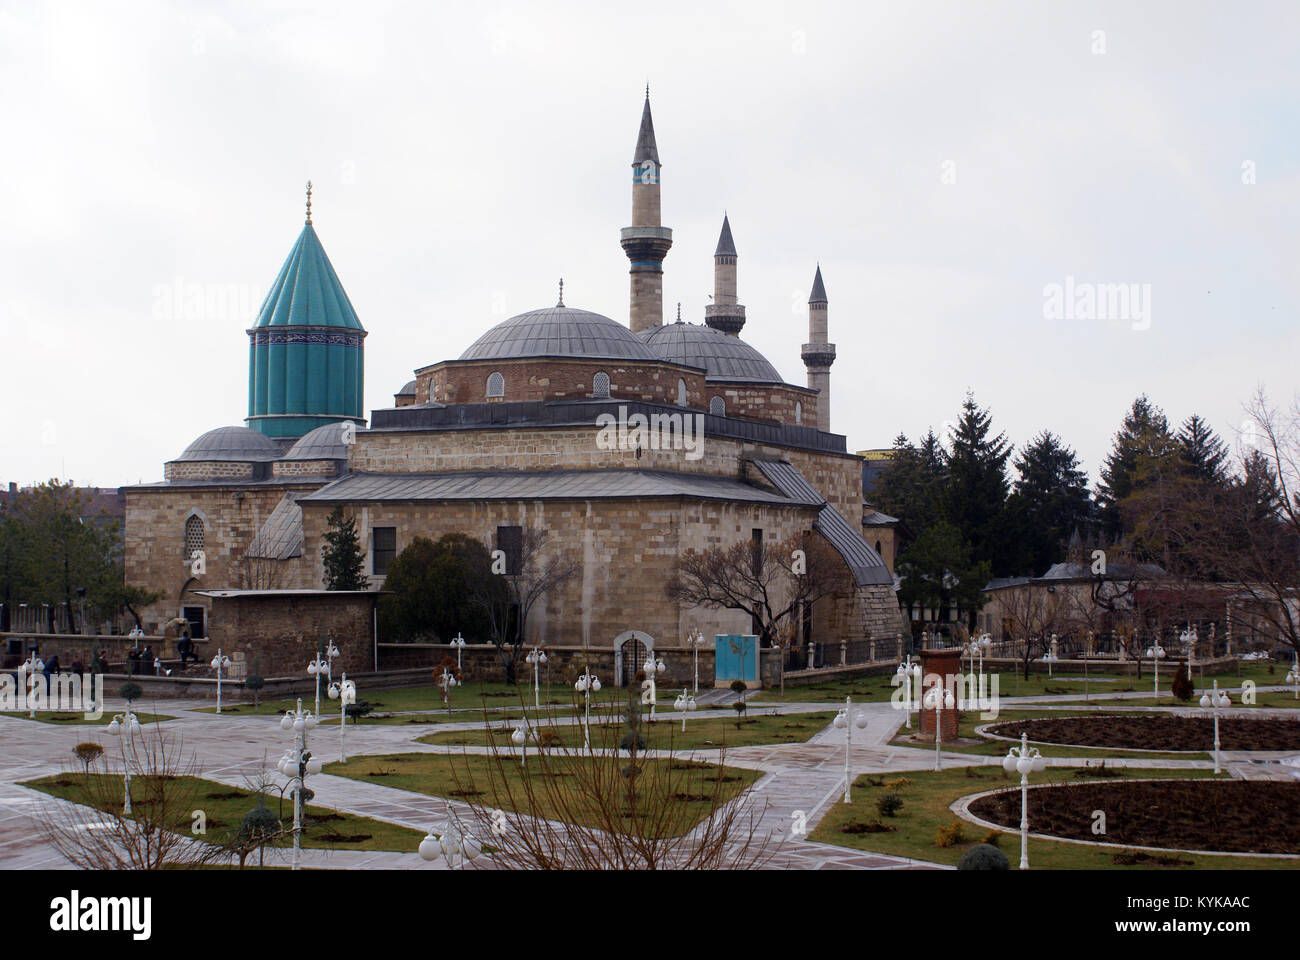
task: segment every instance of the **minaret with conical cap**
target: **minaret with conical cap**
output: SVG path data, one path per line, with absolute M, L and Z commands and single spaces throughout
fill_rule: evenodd
M 713 303 L 705 306 L 705 322 L 710 327 L 732 336 L 737 336 L 745 324 L 745 308 L 737 301 L 737 255 L 728 218 L 725 213 L 718 244 L 715 250 L 714 287 Z
M 660 164 L 654 133 L 647 84 L 646 97 L 633 162 L 633 225 L 621 230 L 621 244 L 630 262 L 631 291 L 629 323 L 632 332 L 640 332 L 663 324 L 662 295 L 662 263 L 672 244 L 672 230 L 661 225 L 660 184 Z
M 836 358 L 836 346 L 828 342 L 827 299 L 820 269 L 818 264 L 809 301 L 809 342 L 802 346 L 801 355 L 807 369 L 807 386 L 818 391 L 818 429 L 827 433 L 830 429 L 830 368 Z

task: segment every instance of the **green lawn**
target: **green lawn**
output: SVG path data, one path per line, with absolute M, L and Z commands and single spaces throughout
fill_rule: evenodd
M 94 720 L 86 719 L 82 712 L 37 711 L 35 718 L 37 722 L 59 725 L 107 726 L 116 714 L 115 710 L 106 710 L 101 718 Z M 134 712 L 138 720 L 142 724 L 161 722 L 174 719 L 171 715 Z M 28 712 L 4 712 L 1 716 L 9 716 L 32 720 Z
M 304 848 L 397 851 L 416 851 L 425 832 L 308 804 L 300 843 Z M 208 833 L 198 839 L 221 844 L 236 833 L 244 815 L 258 804 L 255 792 L 200 778 L 182 777 L 184 785 L 177 788 L 179 795 L 190 797 L 205 814 Z M 64 773 L 25 782 L 21 784 L 58 798 L 108 809 L 108 803 L 94 803 L 86 794 L 85 773 Z M 120 810 L 122 778 L 119 774 L 91 774 L 101 782 L 94 795 L 111 797 L 113 810 Z M 279 794 L 265 795 L 265 803 L 288 826 L 292 827 L 293 805 L 290 795 L 284 798 L 282 811 Z M 138 812 L 147 808 L 148 777 L 136 776 L 132 780 L 132 801 Z M 191 836 L 192 812 L 186 809 L 176 831 Z M 288 836 L 275 845 L 292 847 L 292 837 Z
M 1199 697 L 1202 691 L 1198 685 L 1196 694 L 1190 701 L 1182 702 L 1162 690 L 1158 701 L 1151 697 L 1098 700 L 1097 697 L 1090 701 L 1076 700 L 1052 701 L 1058 704 L 1071 706 L 1086 703 L 1093 703 L 1107 708 L 1118 707 L 1160 706 L 1165 707 L 1190 707 L 1199 706 Z M 1242 703 L 1240 691 L 1237 687 L 1227 691 L 1232 695 L 1233 708 L 1246 708 L 1291 709 L 1300 708 L 1300 701 L 1295 698 L 1293 692 L 1267 691 L 1255 692 L 1255 703 L 1251 704 Z
M 987 724 L 1048 717 L 1056 718 L 1096 715 L 1091 713 L 1070 711 L 1038 711 L 1026 710 L 1001 710 L 996 721 L 981 720 L 977 712 L 966 711 L 961 714 L 959 726 L 959 737 L 963 739 L 978 738 L 982 742 L 971 744 L 942 744 L 943 753 L 959 753 L 984 756 L 1005 756 L 1012 743 L 1006 740 L 984 739 L 975 733 L 975 727 Z M 1148 759 L 1167 759 L 1200 760 L 1209 758 L 1209 753 L 1193 752 L 1140 752 L 1128 750 L 1045 744 L 1036 744 L 1042 755 L 1048 757 L 1107 758 L 1126 758 L 1136 762 Z M 909 733 L 904 727 L 890 745 L 917 747 L 921 749 L 933 749 L 933 743 L 915 743 L 905 738 Z M 918 727 L 918 719 L 913 717 L 913 732 Z
M 954 866 L 970 846 L 986 839 L 986 830 L 961 820 L 965 840 L 953 846 L 941 847 L 935 843 L 938 832 L 959 819 L 948 807 L 963 796 L 1018 784 L 1019 780 L 997 768 L 966 767 L 942 771 L 905 774 L 909 782 L 898 791 L 904 805 L 893 818 L 879 815 L 875 802 L 890 790 L 884 784 L 896 778 L 890 774 L 860 776 L 854 782 L 851 805 L 836 801 L 809 837 L 813 841 Z M 1300 869 L 1300 859 L 1251 858 L 1200 854 L 1177 854 L 1179 859 L 1193 861 L 1188 867 L 1120 866 L 1112 861 L 1121 849 L 1030 838 L 1029 859 L 1032 869 Z M 1120 775 L 1135 779 L 1173 778 L 1196 779 L 1212 776 L 1211 771 L 1133 770 Z M 1012 831 L 999 833 L 997 846 L 1007 855 L 1013 870 L 1019 863 L 1019 834 Z M 1053 768 L 1031 776 L 1031 783 L 1082 781 L 1071 768 Z M 876 822 L 897 828 L 889 833 L 845 833 L 841 828 L 850 823 L 867 824 Z
M 527 769 L 512 756 L 495 757 L 484 755 L 393 754 L 357 757 L 344 764 L 328 764 L 324 773 L 425 794 L 461 800 L 485 808 L 498 808 L 557 820 L 560 812 L 550 801 L 545 784 L 533 779 L 536 808 L 529 807 L 526 778 L 554 777 L 580 781 L 588 790 L 593 782 L 622 784 L 619 771 L 627 766 L 627 757 L 551 756 L 544 765 L 531 753 Z M 763 775 L 758 771 L 678 760 L 641 760 L 643 785 L 646 794 L 662 789 L 679 798 L 672 801 L 678 829 L 672 835 L 684 834 L 709 814 L 715 789 L 720 803 L 732 798 Z M 602 826 L 576 794 L 579 785 L 573 783 L 575 820 L 597 828 Z M 597 772 L 576 771 L 578 766 L 603 765 Z
M 707 718 L 688 718 L 683 734 L 680 715 L 666 710 L 653 725 L 646 719 L 641 730 L 648 748 L 680 750 L 803 742 L 826 727 L 834 718 L 835 712 L 824 712 L 770 716 L 751 716 L 738 721 L 730 717 Z M 489 744 L 489 732 L 485 730 L 432 733 L 419 738 L 419 742 L 432 744 L 485 746 Z M 626 729 L 622 723 L 598 723 L 593 719 L 591 726 L 591 743 L 594 748 L 613 748 Z M 553 733 L 561 745 L 580 748 L 583 743 L 583 725 L 559 725 L 542 723 L 539 728 L 540 734 Z M 513 746 L 509 738 L 515 723 L 492 723 L 493 735 L 498 746 Z

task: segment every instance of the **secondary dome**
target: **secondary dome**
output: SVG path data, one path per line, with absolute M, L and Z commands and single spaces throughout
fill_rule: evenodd
M 508 319 L 488 330 L 461 355 L 460 360 L 536 357 L 572 357 L 653 361 L 659 358 L 626 327 L 611 318 L 585 310 L 557 306 L 527 312 Z
M 181 461 L 266 461 L 278 459 L 281 455 L 277 446 L 266 434 L 241 426 L 225 426 L 206 432 L 193 441 L 176 460 Z
M 659 359 L 706 369 L 706 379 L 763 383 L 783 383 L 780 374 L 756 349 L 735 336 L 731 336 L 706 326 L 681 321 L 651 328 L 638 334 L 642 341 Z
M 282 458 L 286 460 L 347 460 L 347 445 L 342 437 L 349 426 L 356 427 L 350 422 L 341 421 L 324 425 L 311 430 L 297 441 Z

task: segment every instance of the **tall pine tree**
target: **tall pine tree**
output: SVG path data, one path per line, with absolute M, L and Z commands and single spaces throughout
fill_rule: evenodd
M 1135 399 L 1113 441 L 1112 449 L 1103 462 L 1097 496 L 1102 521 L 1106 531 L 1113 539 L 1123 534 L 1124 524 L 1119 504 L 1135 492 L 1140 458 L 1162 458 L 1174 442 L 1164 413 L 1143 394 Z
M 349 514 L 345 514 L 340 504 L 332 510 L 327 519 L 327 528 L 323 536 L 322 557 L 326 590 L 365 590 L 369 585 L 364 570 L 364 554 L 361 550 L 354 518 Z
M 1197 414 L 1193 414 L 1182 423 L 1177 439 L 1182 457 L 1194 479 L 1217 485 L 1223 485 L 1227 478 L 1228 448 L 1206 421 Z
M 1087 474 L 1081 469 L 1078 455 L 1050 431 L 1044 431 L 1018 453 L 1014 463 L 1018 476 L 1008 502 L 1009 528 L 1011 538 L 1018 548 L 1017 572 L 1032 575 L 1042 575 L 1051 564 L 1064 558 L 1066 541 L 1077 531 L 1085 537 L 1090 533 L 1092 510 Z
M 995 577 L 1015 573 L 1015 548 L 1007 535 L 1005 506 L 1009 490 L 1006 467 L 1013 448 L 1004 433 L 993 434 L 991 413 L 977 405 L 973 395 L 967 393 L 958 421 L 950 430 L 948 455 L 946 460 L 945 517 L 958 529 L 969 544 L 975 561 L 988 560 Z

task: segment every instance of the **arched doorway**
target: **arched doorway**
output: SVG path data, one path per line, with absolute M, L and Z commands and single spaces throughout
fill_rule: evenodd
M 636 673 L 641 669 L 646 657 L 654 648 L 654 639 L 647 633 L 635 630 L 629 630 L 617 636 L 613 642 L 615 666 L 615 674 L 619 687 L 633 686 Z

